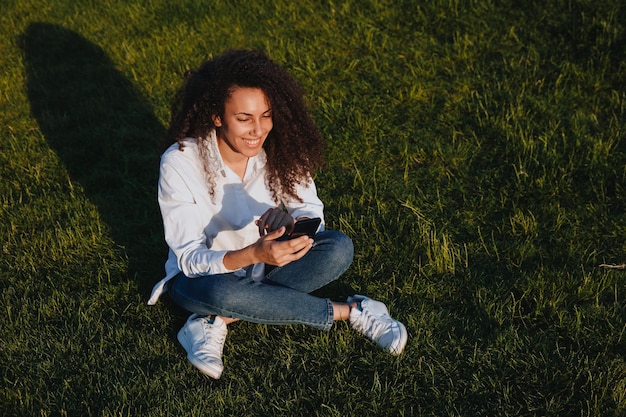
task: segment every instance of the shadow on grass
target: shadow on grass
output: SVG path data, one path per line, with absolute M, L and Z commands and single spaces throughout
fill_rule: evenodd
M 96 205 L 103 220 L 109 227 L 112 238 L 123 248 L 129 259 L 129 274 L 139 276 L 139 288 L 144 294 L 162 274 L 162 260 L 166 254 L 161 231 L 161 221 L 156 200 L 156 185 L 158 173 L 158 146 L 164 133 L 164 128 L 140 93 L 118 70 L 104 51 L 75 32 L 53 24 L 35 23 L 30 25 L 22 36 L 20 44 L 24 53 L 27 81 L 27 89 L 32 111 L 46 140 L 67 168 L 73 180 L 81 185 L 87 197 Z

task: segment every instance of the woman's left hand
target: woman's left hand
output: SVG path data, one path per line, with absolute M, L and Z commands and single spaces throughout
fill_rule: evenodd
M 283 210 L 277 207 L 269 209 L 256 221 L 259 231 L 260 236 L 263 236 L 269 232 L 271 232 L 285 226 L 286 230 L 286 233 L 290 233 L 293 229 L 295 219 Z

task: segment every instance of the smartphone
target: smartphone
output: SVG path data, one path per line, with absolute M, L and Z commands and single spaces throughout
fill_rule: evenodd
M 289 240 L 300 236 L 307 235 L 312 238 L 314 237 L 319 226 L 321 222 L 321 218 L 311 218 L 297 221 L 294 225 L 293 231 L 289 234 L 286 233 L 277 240 L 283 241 L 284 240 Z

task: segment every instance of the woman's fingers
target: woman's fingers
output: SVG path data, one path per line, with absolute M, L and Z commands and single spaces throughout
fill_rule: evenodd
M 276 230 L 285 225 L 288 231 L 292 230 L 295 221 L 290 215 L 279 208 L 273 208 L 267 210 L 257 221 L 256 223 L 259 229 L 260 236 L 263 236 L 269 232 Z
M 265 213 L 264 212 L 257 221 L 257 225 L 259 229 L 260 236 L 264 236 L 267 232 L 275 230 L 277 228 L 271 227 L 272 216 L 275 209 L 268 209 Z
M 264 262 L 272 265 L 283 266 L 301 258 L 310 250 L 313 244 L 313 240 L 307 236 L 304 236 L 285 241 L 280 241 L 276 240 L 284 233 L 284 226 L 274 231 L 268 233 L 262 238 L 263 242 Z

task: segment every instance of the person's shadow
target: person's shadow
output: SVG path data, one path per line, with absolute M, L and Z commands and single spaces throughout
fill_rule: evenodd
M 158 171 L 159 145 L 164 135 L 164 128 L 138 90 L 120 73 L 104 51 L 78 34 L 61 26 L 45 23 L 35 23 L 30 25 L 20 39 L 25 61 L 28 94 L 33 115 L 48 143 L 64 164 L 73 180 L 81 185 L 87 197 L 96 205 L 103 220 L 109 226 L 111 236 L 118 245 L 122 246 L 129 260 L 129 275 L 138 275 L 141 292 L 147 293 L 152 284 L 161 278 L 166 252 L 156 195 Z

